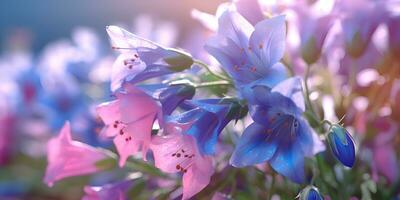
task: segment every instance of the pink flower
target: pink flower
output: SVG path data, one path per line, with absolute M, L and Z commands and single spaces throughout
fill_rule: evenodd
M 112 101 L 101 104 L 97 107 L 97 113 L 106 125 L 103 130 L 102 134 L 108 137 L 114 137 L 114 143 L 120 156 L 119 166 L 123 166 L 128 157 L 135 154 L 140 150 L 142 151 L 144 160 L 151 138 L 151 132 L 153 124 L 157 117 L 161 113 L 161 109 L 155 100 L 137 87 L 130 85 L 124 85 L 125 91 L 117 92 L 116 94 L 117 100 Z
M 211 157 L 201 155 L 198 149 L 197 144 L 193 136 L 182 133 L 182 129 L 179 127 L 169 126 L 165 129 L 169 134 L 165 136 L 156 136 L 152 139 L 151 148 L 153 152 L 155 161 L 155 166 L 167 173 L 175 173 L 179 172 L 183 173 L 183 194 L 182 199 L 185 200 L 190 198 L 207 186 L 213 173 L 213 169 Z
M 132 181 L 130 180 L 124 180 L 126 181 L 116 182 L 118 183 L 109 184 L 102 186 L 86 186 L 84 187 L 85 195 L 82 199 L 83 200 L 125 200 L 127 199 L 125 194 L 127 191 L 132 185 Z
M 51 139 L 48 143 L 47 149 L 48 157 L 48 163 L 44 180 L 50 187 L 57 181 L 67 177 L 83 175 L 94 173 L 100 170 L 96 166 L 97 162 L 107 158 L 106 153 L 100 150 L 83 143 L 77 141 L 71 140 L 71 134 L 70 125 L 67 121 L 57 137 Z

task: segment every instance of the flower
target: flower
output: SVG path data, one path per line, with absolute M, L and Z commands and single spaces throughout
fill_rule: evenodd
M 231 10 L 227 10 L 218 18 L 218 31 L 217 35 L 210 39 L 205 46 L 206 51 L 216 58 L 237 84 L 241 85 L 250 83 L 255 81 L 264 82 L 271 87 L 286 78 L 287 74 L 285 67 L 279 60 L 283 57 L 285 44 L 285 16 L 278 16 L 258 22 L 254 27 L 244 18 L 237 12 Z
M 301 54 L 303 58 L 306 63 L 311 64 L 315 62 L 319 59 L 325 39 L 334 21 L 334 15 L 330 12 L 322 12 L 326 7 L 333 7 L 333 0 L 330 6 L 326 6 L 327 2 L 319 1 L 312 5 L 308 5 L 304 2 L 294 5 L 293 10 L 297 13 L 296 21 L 296 25 L 299 30 L 300 37 L 301 41 L 300 48 Z
M 215 153 L 215 146 L 218 140 L 219 135 L 224 128 L 230 121 L 234 119 L 238 119 L 243 113 L 243 109 L 241 105 L 235 100 L 231 99 L 205 99 L 201 100 L 196 100 L 186 101 L 187 106 L 193 108 L 190 110 L 170 117 L 166 120 L 170 123 L 178 124 L 183 127 L 185 127 L 185 133 L 191 135 L 196 138 L 197 145 L 201 153 L 208 155 L 211 155 Z
M 184 200 L 189 199 L 207 186 L 213 173 L 212 160 L 210 156 L 204 155 L 200 152 L 197 143 L 196 138 L 191 135 L 182 133 L 185 129 L 185 128 L 172 123 L 167 125 L 165 131 L 168 134 L 164 136 L 154 136 L 150 147 L 153 152 L 155 162 L 155 166 L 164 172 L 169 173 L 183 173 L 183 194 L 182 199 Z
M 71 139 L 71 134 L 70 125 L 67 121 L 57 137 L 53 138 L 48 142 L 47 151 L 48 164 L 46 170 L 44 181 L 50 187 L 57 181 L 67 177 L 83 175 L 94 173 L 101 170 L 97 167 L 96 168 L 96 163 L 105 159 L 108 157 L 105 152 L 95 148 L 88 145 Z
M 355 159 L 355 150 L 354 143 L 353 139 L 347 130 L 343 127 L 337 124 L 335 124 L 331 126 L 328 136 L 328 141 L 330 145 L 332 151 L 335 157 L 344 165 L 348 167 L 352 167 L 354 165 Z
M 323 200 L 323 198 L 320 194 L 317 188 L 313 186 L 308 186 L 302 190 L 299 195 L 299 199 L 302 200 Z
M 138 86 L 144 91 L 160 102 L 162 107 L 162 113 L 165 115 L 169 115 L 184 101 L 190 99 L 194 96 L 196 89 L 195 87 L 189 84 L 179 83 L 175 84 L 172 84 L 168 85 L 164 84 L 144 85 Z
M 86 186 L 84 187 L 85 195 L 82 199 L 83 200 L 127 200 L 125 193 L 126 193 L 128 189 L 132 186 L 133 183 L 132 180 L 125 180 L 119 182 L 108 184 L 101 186 Z
M 113 48 L 120 50 L 121 54 L 117 59 L 112 67 L 111 80 L 111 90 L 114 91 L 119 90 L 124 82 L 137 83 L 152 78 L 177 72 L 182 71 L 190 67 L 193 63 L 191 56 L 184 52 L 175 49 L 165 48 L 160 45 L 148 40 L 139 37 L 117 26 L 108 26 L 107 31 L 113 44 Z
M 274 170 L 295 182 L 299 183 L 304 182 L 304 157 L 313 155 L 325 149 L 324 146 L 306 120 L 301 116 L 305 110 L 304 99 L 302 94 L 301 79 L 296 77 L 285 80 L 271 89 L 267 86 L 263 85 L 257 85 L 252 88 L 252 93 L 246 94 L 246 97 L 250 105 L 249 106 L 250 113 L 254 122 L 247 127 L 237 144 L 230 161 L 231 164 L 236 167 L 242 167 L 268 161 Z
M 146 154 L 151 137 L 151 133 L 154 121 L 158 119 L 160 123 L 162 121 L 162 117 L 160 105 L 150 96 L 140 89 L 130 84 L 123 85 L 124 91 L 120 91 L 115 94 L 118 99 L 100 104 L 97 108 L 97 113 L 106 125 L 101 133 L 108 137 L 114 137 L 114 143 L 120 156 L 119 166 L 123 166 L 129 156 L 134 154 L 141 150 L 143 154 L 143 158 L 146 159 Z
M 355 58 L 357 58 L 363 54 L 369 43 L 371 39 L 372 35 L 380 23 L 384 20 L 385 16 L 385 10 L 382 2 L 367 0 L 356 0 L 350 1 L 342 0 L 337 2 L 336 7 L 341 15 L 341 23 L 344 35 L 346 50 L 348 54 Z

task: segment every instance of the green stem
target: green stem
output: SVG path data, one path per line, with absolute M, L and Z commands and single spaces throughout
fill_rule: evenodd
M 217 86 L 232 86 L 232 83 L 228 81 L 226 81 L 222 80 L 224 81 L 220 81 L 206 82 L 198 84 L 197 84 L 193 87 L 198 88 L 214 87 Z
M 306 99 L 307 104 L 310 110 L 315 117 L 319 119 L 318 120 L 320 119 L 318 115 L 316 113 L 312 105 L 310 98 L 310 92 L 308 84 L 308 77 L 309 79 L 311 65 L 307 65 L 306 71 L 304 76 Z
M 206 69 L 208 73 L 209 73 L 214 76 L 222 80 L 228 81 L 231 82 L 231 80 L 230 79 L 215 73 L 209 68 L 207 64 L 199 60 L 195 59 L 194 62 L 194 64 L 196 64 Z

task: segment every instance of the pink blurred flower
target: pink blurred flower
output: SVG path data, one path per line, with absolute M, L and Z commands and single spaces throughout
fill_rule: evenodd
M 130 180 L 125 180 L 119 182 L 105 185 L 101 186 L 84 186 L 85 196 L 82 197 L 82 200 L 126 200 L 128 199 L 125 194 L 127 191 L 132 185 L 132 181 Z
M 396 153 L 393 142 L 396 134 L 398 130 L 398 126 L 394 123 L 396 122 L 391 122 L 389 118 L 385 117 L 380 117 L 382 118 L 377 119 L 374 124 L 376 128 L 380 131 L 375 138 L 373 148 L 372 150 L 374 163 L 373 164 L 373 174 L 375 175 L 375 179 L 377 179 L 376 174 L 379 173 L 383 175 L 392 183 L 398 178 L 399 172 L 399 168 L 398 161 L 396 157 Z
M 184 200 L 189 199 L 207 186 L 213 173 L 213 169 L 211 157 L 200 154 L 197 144 L 194 137 L 190 135 L 184 134 L 182 132 L 184 128 L 174 126 L 170 124 L 168 124 L 166 130 L 169 134 L 165 136 L 156 136 L 152 139 L 151 148 L 153 152 L 155 161 L 155 166 L 163 171 L 167 173 L 175 173 L 179 172 L 183 173 L 183 194 L 182 199 Z
M 51 139 L 48 143 L 47 149 L 48 157 L 48 163 L 44 179 L 44 181 L 50 187 L 57 181 L 67 177 L 83 175 L 94 173 L 100 170 L 96 167 L 96 163 L 102 160 L 107 158 L 106 153 L 100 150 L 83 143 L 77 141 L 71 140 L 71 134 L 70 125 L 67 121 L 57 137 Z
M 146 155 L 151 136 L 152 127 L 154 122 L 161 112 L 161 109 L 157 102 L 140 89 L 132 85 L 123 85 L 125 91 L 117 92 L 116 95 L 117 99 L 112 101 L 100 104 L 97 108 L 97 113 L 106 125 L 102 132 L 103 135 L 107 137 L 114 137 L 114 143 L 120 156 L 119 166 L 123 166 L 129 156 L 136 154 L 140 149 L 143 154 L 143 158 L 146 159 Z

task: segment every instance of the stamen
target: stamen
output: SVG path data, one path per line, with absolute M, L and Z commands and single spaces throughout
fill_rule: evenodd
M 263 48 L 263 44 L 261 42 L 259 45 L 259 49 L 262 49 Z
M 118 47 L 112 46 L 112 49 L 117 50 L 115 49 L 127 50 L 131 50 L 135 48 L 130 47 Z
M 250 47 L 249 45 L 248 50 L 251 51 L 252 49 L 251 45 Z

